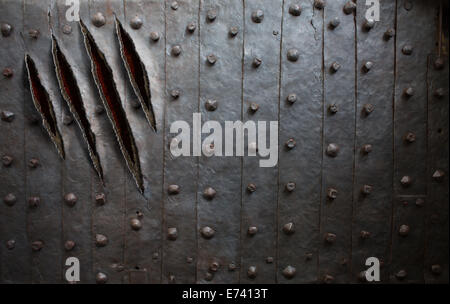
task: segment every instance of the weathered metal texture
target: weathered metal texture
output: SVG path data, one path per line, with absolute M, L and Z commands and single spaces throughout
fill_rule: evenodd
M 449 225 L 449 193 L 448 182 L 449 166 L 448 162 L 449 152 L 449 135 L 448 130 L 449 124 L 448 120 L 449 110 L 449 92 L 448 88 L 449 78 L 449 70 L 448 41 L 447 46 L 443 45 L 440 58 L 437 54 L 429 57 L 428 68 L 428 170 L 427 174 L 428 184 L 428 196 L 426 204 L 427 213 L 426 226 L 426 238 L 424 272 L 426 283 L 448 283 L 449 277 L 449 266 L 448 262 L 449 252 L 449 233 L 448 229 Z M 435 69 L 435 63 L 438 58 L 444 59 L 444 67 L 440 70 Z M 448 36 L 448 29 L 443 28 L 441 40 Z M 439 177 L 442 172 L 444 175 Z M 440 93 L 442 90 L 443 96 Z
M 353 171 L 354 161 L 355 114 L 355 73 L 360 68 L 355 65 L 355 17 L 353 13 L 346 15 L 343 10 L 346 0 L 338 1 L 328 1 L 324 9 L 324 24 L 328 25 L 333 18 L 338 17 L 340 21 L 340 25 L 334 29 L 324 28 L 324 116 L 322 141 L 323 147 L 322 185 L 319 262 L 319 281 L 324 280 L 325 276 L 332 276 L 334 280 L 325 280 L 337 283 L 346 283 L 350 281 L 350 275 L 352 236 Z M 330 199 L 327 194 L 329 188 L 335 188 L 338 192 L 335 199 Z M 333 114 L 328 108 L 335 103 L 338 107 L 338 112 Z M 330 69 L 337 62 L 341 67 L 335 72 Z M 333 144 L 337 145 L 337 151 L 335 150 Z
M 377 257 L 384 263 L 381 273 L 381 282 L 386 282 L 390 251 L 392 211 L 393 198 L 392 193 L 392 171 L 386 171 L 386 167 L 393 168 L 393 125 L 392 118 L 394 94 L 394 71 L 395 39 L 386 39 L 385 32 L 395 27 L 395 0 L 380 4 L 380 19 L 373 28 L 369 29 L 365 26 L 367 22 L 365 2 L 358 2 L 356 22 L 357 30 L 357 94 L 356 117 L 355 165 L 353 197 L 352 257 L 352 282 L 364 282 L 358 275 L 368 267 L 364 264 L 368 257 Z M 367 73 L 360 69 L 366 61 L 374 62 L 374 67 Z M 364 108 L 369 103 L 375 108 L 373 112 L 369 114 L 365 113 Z
M 1 96 L 0 111 L 9 111 L 14 113 L 14 119 L 10 122 L 0 120 L 0 156 L 2 160 L 0 167 L 1 188 L 0 193 L 2 201 L 0 205 L 0 250 L 1 256 L 0 269 L 1 273 L 0 282 L 7 283 L 31 283 L 31 251 L 26 229 L 27 225 L 26 221 L 27 211 L 26 182 L 25 178 L 27 167 L 25 156 L 25 140 L 24 127 L 28 123 L 24 115 L 25 111 L 23 102 L 25 93 L 23 89 L 25 76 L 24 62 L 23 58 L 24 48 L 20 34 L 23 30 L 23 8 L 22 3 L 10 0 L 1 0 L 0 5 L 0 15 L 3 22 L 10 24 L 12 30 L 9 36 L 0 35 L 0 57 L 2 61 L 1 66 L 2 70 L 8 67 L 12 69 L 13 75 L 9 78 L 0 76 L 0 88 Z M 13 196 L 10 205 L 3 202 L 5 198 L 10 192 Z M 13 246 L 9 246 L 8 242 L 12 242 Z
M 418 199 L 426 199 L 427 187 L 427 80 L 428 55 L 433 49 L 435 26 L 434 17 L 435 5 L 430 5 L 429 1 L 419 1 L 409 2 L 413 5 L 405 5 L 404 1 L 397 1 L 396 51 L 396 68 L 394 118 L 394 208 L 392 238 L 392 259 L 390 267 L 390 278 L 392 282 L 423 282 L 425 233 L 425 209 L 414 203 Z M 407 225 L 411 231 L 405 236 L 400 235 L 399 230 L 402 225 Z M 404 53 L 404 45 L 412 45 L 413 51 L 409 55 Z M 411 131 L 415 136 L 415 142 L 409 142 L 407 135 Z M 412 88 L 414 92 L 412 96 L 405 89 Z M 407 175 L 411 178 L 411 183 L 405 183 Z M 402 270 L 406 272 L 406 276 L 397 273 Z M 408 205 L 402 204 L 404 200 Z
M 322 144 L 321 140 L 322 132 L 323 94 L 322 49 L 324 24 L 323 19 L 323 10 L 317 10 L 311 1 L 284 1 L 283 16 L 283 30 L 281 54 L 281 88 L 280 95 L 279 166 L 278 247 L 277 276 L 278 282 L 309 283 L 317 281 L 318 267 L 320 199 L 321 183 Z M 281 229 L 285 223 L 293 222 L 295 226 L 295 234 L 285 234 Z M 288 266 L 295 267 L 296 271 L 294 278 L 282 276 L 282 272 Z M 291 61 L 288 57 L 288 51 L 296 49 L 301 53 L 297 61 Z M 295 4 L 300 5 L 301 13 L 298 17 L 289 12 Z M 289 149 L 283 144 L 291 138 L 295 139 L 297 144 L 293 149 Z M 291 182 L 295 182 L 295 189 L 291 191 L 285 187 Z M 293 93 L 296 97 L 294 104 L 289 99 Z
M 202 156 L 199 160 L 197 229 L 208 226 L 216 230 L 215 235 L 211 239 L 199 238 L 198 243 L 197 282 L 202 283 L 208 282 L 219 283 L 239 283 L 240 232 L 241 186 L 241 158 L 234 156 Z M 205 0 L 201 2 L 198 30 L 200 34 L 200 92 L 199 107 L 203 122 L 211 120 L 219 121 L 224 131 L 225 121 L 236 121 L 242 119 L 242 79 L 243 25 L 243 1 Z M 207 187 L 211 187 L 217 192 L 213 199 L 209 199 L 202 194 Z M 205 105 L 209 100 L 217 100 L 218 106 L 215 111 L 208 111 Z M 207 62 L 207 57 L 212 54 L 218 59 L 213 65 Z M 232 27 L 238 27 L 238 33 L 234 36 L 229 32 Z M 223 139 L 221 151 L 223 155 L 225 146 Z M 215 147 L 220 147 L 219 143 L 214 143 Z
M 91 183 L 99 183 L 99 177 L 92 164 L 89 155 L 88 148 L 81 132 L 68 106 L 62 100 L 62 118 L 65 123 L 60 126 L 65 146 L 66 157 L 62 167 L 62 198 L 60 202 L 62 209 L 62 242 L 59 246 L 63 252 L 62 267 L 66 269 L 65 262 L 66 258 L 76 256 L 80 263 L 80 283 L 93 283 L 92 260 L 92 240 L 91 217 L 93 209 Z M 86 81 L 91 79 L 88 65 L 83 65 L 83 60 L 85 53 L 82 36 L 76 22 L 70 22 L 66 20 L 66 12 L 67 8 L 65 0 L 57 0 L 52 22 L 53 31 L 58 40 L 59 45 L 74 73 L 80 91 L 87 118 L 92 117 L 93 110 L 91 104 L 93 97 L 91 91 L 86 89 Z M 87 3 L 83 3 L 79 9 L 87 11 Z M 71 194 L 75 195 L 76 201 L 70 198 Z M 72 27 L 69 33 L 67 26 Z
M 155 0 L 151 1 L 127 0 L 124 7 L 125 11 L 125 19 L 121 21 L 124 28 L 133 40 L 137 50 L 148 73 L 150 85 L 152 107 L 155 114 L 157 132 L 153 131 L 146 120 L 146 116 L 139 106 L 139 102 L 128 80 L 126 87 L 125 110 L 129 121 L 135 135 L 136 146 L 138 146 L 142 172 L 146 181 L 146 193 L 145 197 L 136 191 L 135 183 L 131 178 L 127 178 L 126 191 L 125 253 L 125 265 L 127 269 L 139 270 L 141 272 L 129 272 L 129 278 L 124 282 L 137 283 L 159 283 L 161 279 L 161 264 L 162 220 L 163 162 L 164 106 L 165 82 L 164 37 L 161 37 L 159 43 L 150 43 L 149 33 L 155 30 L 159 32 L 164 32 L 164 2 Z M 142 24 L 140 28 L 133 28 L 135 18 L 141 20 Z M 135 219 L 140 222 L 143 228 L 132 226 Z
M 269 129 L 269 121 L 277 121 L 279 113 L 279 78 L 282 12 L 282 3 L 269 0 L 259 1 L 249 0 L 244 2 L 244 23 L 243 98 L 243 122 L 250 120 L 267 122 L 267 134 Z M 244 156 L 243 159 L 241 229 L 241 254 L 240 283 L 276 283 L 276 255 L 277 231 L 282 228 L 277 226 L 277 217 L 278 167 L 263 168 L 259 166 L 260 157 Z M 257 112 L 253 114 L 247 109 L 252 101 L 260 105 Z M 249 236 L 247 232 L 248 228 L 256 225 L 258 232 L 253 236 Z M 254 183 L 258 189 L 250 194 L 246 189 L 249 183 Z M 254 15 L 258 16 L 258 10 L 262 11 L 264 15 L 263 19 L 259 21 Z M 263 62 L 257 68 L 254 63 L 255 58 Z M 248 142 L 246 135 L 246 152 Z M 266 148 L 269 144 L 268 138 Z
M 200 236 L 197 226 L 197 191 L 198 159 L 194 157 L 174 157 L 170 150 L 170 141 L 177 135 L 169 133 L 171 124 L 175 121 L 182 120 L 192 123 L 192 113 L 199 111 L 199 30 L 191 34 L 186 33 L 186 25 L 190 22 L 200 23 L 199 18 L 199 1 L 166 1 L 166 29 L 165 33 L 166 43 L 165 55 L 166 59 L 166 85 L 165 100 L 166 104 L 165 125 L 165 135 L 164 185 L 163 246 L 162 283 L 196 283 L 197 240 Z M 169 194 L 169 185 L 179 185 L 180 189 L 179 194 Z M 172 239 L 168 236 L 169 228 L 176 228 L 178 235 L 176 239 Z M 176 46 L 181 46 L 181 53 L 177 56 L 172 50 Z M 172 94 L 174 90 L 179 90 L 179 96 Z M 162 40 L 154 43 L 163 43 Z

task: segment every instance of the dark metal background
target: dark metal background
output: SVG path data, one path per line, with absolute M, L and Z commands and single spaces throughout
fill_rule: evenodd
M 80 15 L 114 71 L 114 79 L 138 148 L 146 190 L 141 196 L 126 165 L 105 112 L 90 71 L 90 64 L 77 23 L 66 21 L 66 0 L 0 0 L 0 23 L 13 26 L 10 35 L 0 35 L 0 112 L 14 112 L 13 120 L 0 120 L 0 283 L 64 283 L 65 258 L 72 256 L 80 258 L 82 283 L 101 282 L 103 273 L 109 283 L 357 283 L 367 257 L 374 256 L 382 260 L 381 282 L 448 283 L 448 42 L 446 2 L 418 0 L 381 1 L 380 19 L 370 31 L 365 28 L 365 1 L 356 1 L 356 13 L 344 13 L 348 0 L 327 1 L 322 9 L 312 0 L 201 0 L 127 0 L 123 1 L 103 0 L 80 1 Z M 172 157 L 169 148 L 171 123 L 180 119 L 191 123 L 193 112 L 202 112 L 202 121 L 248 120 L 279 121 L 279 159 L 275 168 L 259 168 L 259 157 Z M 97 145 L 106 184 L 102 185 L 92 167 L 86 146 L 76 122 L 67 121 L 72 115 L 60 94 L 52 60 L 50 27 L 74 71 Z M 132 38 L 148 72 L 158 132 L 152 132 L 140 108 L 120 56 L 114 29 L 114 12 Z M 43 84 L 52 98 L 67 157 L 62 161 L 43 127 L 33 106 L 24 63 L 25 52 L 34 58 Z M 211 239 L 204 238 L 199 231 L 207 225 L 216 231 Z M 337 144 L 340 150 L 334 158 L 326 153 L 329 143 Z M 91 21 L 99 11 L 106 19 L 105 25 L 97 26 Z M 68 192 L 76 195 L 78 201 L 72 206 L 63 199 Z M 204 198 L 204 190 L 210 186 L 217 192 L 213 199 Z M 217 100 L 218 108 L 210 112 L 204 105 L 209 100 Z M 256 23 L 251 14 L 262 9 L 265 18 Z M 138 30 L 129 25 L 137 15 L 143 22 Z M 96 243 L 98 234 L 108 237 L 106 247 Z M 295 48 L 299 53 L 298 61 L 292 61 L 287 54 Z M 29 207 L 30 197 L 41 198 L 37 207 Z M 295 232 L 288 234 L 282 227 L 293 222 Z M 328 197 L 329 187 L 338 190 L 335 200 Z M 415 142 L 404 141 L 408 131 L 415 134 Z M 301 15 L 291 14 L 294 3 L 301 7 Z M 288 150 L 284 142 L 294 139 L 297 146 Z M 207 63 L 207 56 L 213 54 L 218 58 L 214 64 Z M 363 109 L 368 103 L 375 108 L 368 116 Z M 404 175 L 412 179 L 410 186 L 400 183 Z M 341 65 L 336 73 L 329 69 L 335 61 Z M 333 29 L 329 23 L 337 17 L 341 23 Z M 362 68 L 367 61 L 374 62 L 369 72 Z M 371 153 L 362 153 L 363 145 L 371 144 Z M 395 35 L 388 40 L 384 32 L 395 29 Z M 332 243 L 325 240 L 329 232 L 337 237 Z M 373 187 L 368 195 L 361 192 L 364 185 Z M 181 46 L 181 53 L 174 57 L 173 46 Z M 287 102 L 289 94 L 296 94 L 296 103 Z M 75 241 L 75 248 L 67 250 L 66 241 Z M 295 183 L 294 191 L 286 191 L 286 183 Z M 157 42 L 149 39 L 152 32 L 160 34 Z M 143 227 L 137 230 L 131 224 L 137 219 Z M 407 97 L 403 91 L 412 87 L 414 95 Z M 41 250 L 32 250 L 36 241 L 42 242 Z M 257 227 L 256 235 L 248 234 L 249 227 Z M 237 35 L 229 35 L 230 27 L 237 27 Z M 260 58 L 263 64 L 256 68 L 253 59 Z M 339 111 L 331 113 L 328 106 L 335 104 Z M 258 111 L 248 110 L 252 103 L 258 104 Z M 29 164 L 33 158 L 40 162 L 35 168 Z M 249 183 L 257 187 L 253 193 L 247 190 Z M 13 203 L 8 202 L 8 193 L 16 196 Z M 398 232 L 406 226 L 410 229 L 406 235 Z M 179 98 L 172 97 L 172 90 L 179 90 Z M 32 37 L 32 30 L 39 30 L 38 38 Z M 405 46 L 413 48 L 411 54 L 405 53 Z M 168 191 L 178 185 L 179 193 Z M 97 197 L 105 194 L 105 204 Z M 442 58 L 444 67 L 435 65 Z M 169 234 L 176 227 L 176 238 Z M 13 76 L 4 72 L 11 67 Z M 193 32 L 186 27 L 195 24 Z

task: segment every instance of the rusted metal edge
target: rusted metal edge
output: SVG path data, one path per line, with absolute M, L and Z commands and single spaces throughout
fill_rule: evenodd
M 52 33 L 52 54 L 56 75 L 61 93 L 77 123 L 86 142 L 91 160 L 95 170 L 103 184 L 103 171 L 101 165 L 99 156 L 96 149 L 96 142 L 95 135 L 91 129 L 90 124 L 87 118 L 81 94 L 75 76 L 71 67 L 67 60 L 65 55 L 62 51 L 55 36 Z
M 156 121 L 151 100 L 151 94 L 149 78 L 145 66 L 140 57 L 137 51 L 134 43 L 129 34 L 126 32 L 116 15 L 115 17 L 115 23 L 116 35 L 119 41 L 120 47 L 120 53 L 130 81 L 135 93 L 139 100 L 148 122 L 155 132 L 157 131 L 156 126 Z
M 140 166 L 140 161 L 136 144 L 124 110 L 121 101 L 116 85 L 113 79 L 113 72 L 105 57 L 103 52 L 99 49 L 92 35 L 80 18 L 79 24 L 83 36 L 85 45 L 91 64 L 91 72 L 99 92 L 101 98 L 114 131 L 122 153 L 126 161 L 127 166 L 136 182 L 138 188 L 143 195 L 144 192 L 143 178 Z
M 63 140 L 57 125 L 57 122 L 52 102 L 48 93 L 44 86 L 42 85 L 40 77 L 34 61 L 29 54 L 25 54 L 25 65 L 26 65 L 31 94 L 34 106 L 40 114 L 42 118 L 42 123 L 62 159 L 65 159 L 65 154 Z

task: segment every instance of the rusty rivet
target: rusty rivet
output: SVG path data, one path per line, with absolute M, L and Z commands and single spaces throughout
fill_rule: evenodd
M 96 246 L 99 247 L 103 247 L 107 245 L 108 243 L 108 239 L 105 235 L 101 234 L 96 234 Z
M 366 144 L 362 146 L 361 151 L 364 154 L 370 154 L 368 153 L 372 152 L 372 145 L 370 144 Z
M 216 19 L 217 15 L 217 11 L 214 9 L 210 9 L 209 11 L 208 9 L 207 15 L 207 19 L 209 22 L 213 22 Z
M 403 176 L 400 181 L 400 182 L 402 185 L 402 186 L 406 187 L 410 186 L 412 182 L 412 178 L 409 176 Z
M 323 9 L 325 6 L 325 1 L 323 0 L 315 0 L 314 3 L 314 7 L 319 10 Z
M 247 276 L 252 279 L 254 279 L 255 278 L 257 274 L 257 270 L 256 266 L 249 266 L 247 272 Z
M 40 203 L 40 198 L 37 196 L 31 196 L 33 197 L 29 197 L 28 202 L 29 207 L 33 208 L 37 207 Z
M 99 284 L 105 284 L 107 282 L 108 278 L 106 274 L 101 272 L 98 272 L 96 275 L 96 283 Z
M 286 224 L 285 224 L 282 229 L 284 233 L 288 235 L 292 235 L 295 231 L 294 223 L 290 222 Z
M 67 35 L 71 34 L 72 30 L 72 27 L 70 25 L 66 24 L 64 26 L 63 24 L 62 31 L 63 33 Z
M 366 19 L 363 24 L 363 29 L 366 31 L 370 31 L 375 25 L 375 20 L 371 18 L 367 19 Z
M 235 263 L 233 262 L 228 265 L 228 270 L 230 271 L 234 271 L 237 267 Z
M 64 198 L 65 203 L 69 206 L 72 207 L 76 204 L 77 200 L 77 198 L 75 194 L 73 193 L 69 193 L 65 195 Z
M 144 215 L 142 211 L 138 210 L 137 212 L 136 210 L 136 214 L 137 218 L 142 219 Z
M 171 90 L 170 94 L 173 99 L 178 99 L 180 95 L 180 91 L 178 89 L 175 89 Z
M 412 143 L 415 142 L 416 138 L 416 135 L 414 133 L 410 132 L 409 132 L 404 136 L 404 140 L 408 143 Z
M 258 228 L 256 226 L 252 226 L 248 228 L 247 233 L 249 236 L 253 236 L 254 235 L 258 232 Z
M 396 278 L 400 280 L 402 280 L 406 278 L 407 274 L 408 273 L 404 270 L 399 270 L 395 275 Z
M 186 28 L 188 32 L 193 33 L 196 29 L 196 23 L 194 22 L 190 22 L 187 26 Z
M 218 105 L 218 104 L 217 100 L 209 99 L 205 102 L 205 106 L 206 110 L 211 111 L 215 111 L 217 109 Z
M 4 155 L 2 158 L 2 162 L 5 167 L 9 167 L 12 163 L 13 161 L 13 157 L 12 157 L 8 155 Z
M 285 144 L 285 146 L 289 149 L 293 149 L 296 145 L 296 143 L 294 139 L 292 138 L 291 138 L 287 140 Z
M 250 111 L 254 113 L 255 112 L 259 109 L 259 105 L 257 103 L 253 102 L 251 102 L 249 108 Z
M 441 181 L 442 181 L 445 175 L 445 172 L 439 169 L 435 171 L 432 176 L 433 179 L 440 182 Z
M 331 200 L 333 200 L 337 198 L 338 190 L 334 188 L 328 188 L 327 191 L 327 197 Z
M 12 122 L 14 120 L 15 116 L 16 115 L 12 112 L 8 111 L 2 111 L 0 114 L 2 120 L 6 122 Z
M 366 61 L 363 65 L 363 71 L 367 73 L 368 72 L 372 69 L 374 64 L 372 64 L 374 63 L 370 61 Z
M 335 73 L 340 69 L 341 65 L 337 62 L 333 62 L 330 67 L 330 71 L 333 73 Z
M 364 195 L 368 195 L 372 192 L 373 188 L 372 186 L 366 184 L 364 185 L 363 185 L 361 189 L 361 193 Z
M 4 67 L 2 74 L 3 72 L 3 76 L 7 78 L 11 78 L 13 76 L 13 72 L 12 68 L 6 67 L 5 69 Z
M 169 227 L 167 230 L 167 238 L 170 240 L 176 240 L 178 236 L 178 233 L 177 228 L 173 227 Z
M 328 108 L 330 113 L 333 114 L 337 113 L 338 111 L 338 106 L 335 104 L 330 104 Z
M 413 51 L 413 47 L 412 46 L 407 44 L 408 45 L 404 45 L 402 49 L 402 53 L 405 55 L 411 55 Z
M 409 88 L 405 88 L 403 92 L 403 95 L 408 98 L 412 97 L 412 95 L 413 97 L 415 92 L 414 89 L 411 87 L 407 87 Z
M 30 29 L 29 32 L 29 34 L 30 38 L 35 39 L 37 39 L 38 38 L 40 34 L 39 30 L 34 29 Z
M 28 163 L 28 166 L 31 168 L 37 168 L 40 164 L 39 160 L 36 158 L 31 158 Z
M 291 192 L 295 190 L 296 186 L 296 183 L 294 182 L 288 182 L 285 186 L 285 188 L 287 192 Z
M 208 271 L 209 272 L 206 272 L 205 276 L 205 280 L 208 281 L 212 281 L 214 277 L 214 273 L 212 273 Z
M 340 19 L 337 17 L 335 17 L 330 21 L 329 26 L 332 30 L 333 29 L 337 28 L 340 24 Z
M 204 189 L 203 193 L 203 197 L 206 199 L 211 200 L 215 197 L 216 193 L 216 190 L 211 187 L 206 187 L 208 188 Z
M 349 1 L 344 5 L 343 9 L 344 13 L 348 15 L 354 13 L 352 12 L 356 12 L 356 5 L 353 1 Z
M 14 240 L 8 240 L 6 243 L 6 248 L 9 250 L 11 250 L 15 248 L 16 241 Z
M 283 276 L 287 279 L 291 279 L 295 276 L 296 272 L 296 268 L 292 266 L 288 265 L 288 266 L 284 268 L 282 272 Z
M 339 148 L 337 144 L 333 143 L 331 143 L 327 146 L 326 150 L 326 154 L 331 157 L 335 157 L 337 156 L 339 152 Z
M 130 22 L 130 26 L 134 29 L 136 30 L 141 28 L 143 24 L 143 20 L 140 17 L 136 16 L 132 18 Z
M 96 105 L 95 108 L 95 113 L 98 115 L 102 115 L 100 114 L 104 113 L 104 107 L 101 105 Z
M 168 186 L 168 194 L 173 195 L 179 194 L 180 192 L 180 186 L 175 184 L 173 184 Z
M 436 70 L 440 70 L 444 68 L 445 63 L 443 58 L 441 57 L 439 57 L 435 60 L 434 65 L 434 66 Z
M 247 191 L 251 193 L 255 192 L 257 188 L 255 184 L 251 183 L 247 185 Z
M 9 206 L 13 206 L 17 200 L 16 196 L 12 193 L 8 193 L 3 199 L 4 203 Z
M 231 26 L 233 27 L 230 27 L 229 31 L 229 35 L 232 37 L 236 36 L 238 34 L 239 30 L 239 28 L 235 26 Z
M 1 26 L 1 32 L 4 37 L 6 37 L 10 36 L 10 35 L 12 31 L 12 26 L 10 24 L 6 23 L 2 23 Z
M 438 275 L 442 273 L 442 268 L 439 264 L 435 264 L 431 266 L 431 271 L 434 275 Z
M 374 111 L 375 107 L 371 104 L 366 104 L 363 106 L 363 110 L 366 116 L 367 115 L 368 115 Z
M 73 117 L 70 115 L 65 114 L 63 117 L 63 123 L 64 125 L 68 125 L 72 124 L 73 120 Z
M 171 8 L 174 10 L 177 10 L 179 7 L 179 5 L 177 1 L 173 1 L 171 4 Z
M 69 240 L 65 242 L 64 247 L 66 251 L 71 251 L 75 246 L 75 242 L 71 240 Z
M 258 68 L 262 63 L 262 59 L 258 58 L 254 58 L 252 62 L 253 67 Z
M 294 16 L 300 16 L 301 12 L 301 7 L 297 4 L 294 3 L 289 6 L 289 13 Z
M 154 42 L 158 41 L 160 38 L 160 36 L 158 32 L 151 32 L 150 35 L 150 40 Z
M 266 263 L 268 264 L 272 264 L 274 262 L 274 258 L 272 256 L 268 256 L 266 259 Z
M 213 261 L 209 266 L 209 270 L 213 272 L 217 272 L 218 271 L 220 267 L 220 263 L 217 261 Z
M 299 58 L 299 53 L 298 49 L 292 48 L 287 51 L 287 59 L 292 62 L 296 62 Z
M 445 93 L 444 88 L 437 88 L 436 90 L 435 88 L 434 95 L 435 97 L 440 99 L 444 97 Z
M 142 228 L 142 224 L 140 220 L 136 218 L 132 218 L 130 221 L 130 225 L 132 229 L 136 231 L 141 229 Z
M 370 236 L 371 235 L 370 232 L 363 230 L 360 232 L 360 235 L 361 239 L 368 239 Z
M 180 55 L 182 50 L 180 45 L 174 45 L 171 50 L 171 54 L 174 56 L 178 56 Z
M 287 96 L 287 101 L 292 104 L 296 102 L 297 100 L 297 95 L 294 93 L 292 93 Z
M 410 227 L 407 225 L 401 225 L 399 228 L 399 235 L 402 236 L 407 236 L 410 230 Z
M 214 235 L 215 233 L 214 229 L 210 228 L 212 227 L 206 226 L 201 228 L 201 232 L 200 230 L 202 236 L 207 239 L 211 239 Z
M 213 65 L 217 62 L 217 57 L 213 54 L 209 54 L 206 59 L 208 63 L 208 64 Z
M 103 193 L 98 193 L 97 195 L 96 193 L 95 199 L 97 204 L 100 205 L 104 205 L 106 201 L 106 195 Z
M 41 250 L 43 248 L 44 244 L 42 241 L 35 241 L 31 243 L 31 246 L 32 250 L 36 252 Z
M 100 27 L 102 26 L 106 23 L 106 19 L 104 15 L 100 12 L 96 12 L 92 18 L 92 22 L 96 27 Z
M 324 238 L 327 243 L 334 243 L 336 239 L 336 235 L 332 233 L 326 233 Z
M 329 284 L 333 282 L 334 281 L 334 277 L 328 274 L 327 274 L 323 277 L 323 281 L 325 284 Z
M 391 29 L 386 30 L 384 34 L 384 37 L 383 37 L 386 41 L 391 39 L 391 38 L 395 36 L 395 30 L 393 28 L 389 28 Z
M 255 11 L 254 11 L 251 16 L 252 21 L 256 23 L 261 23 L 263 20 L 264 16 L 264 12 L 260 9 L 259 9 Z

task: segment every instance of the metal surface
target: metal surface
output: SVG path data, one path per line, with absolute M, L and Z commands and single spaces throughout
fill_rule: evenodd
M 100 0 L 80 1 L 80 16 L 111 68 L 123 117 L 117 120 L 103 104 L 100 92 L 91 74 L 91 64 L 77 20 L 67 20 L 68 5 L 65 0 L 0 0 L 0 160 L 0 283 L 65 283 L 66 258 L 78 257 L 82 283 L 365 283 L 366 258 L 377 257 L 381 262 L 381 283 L 448 283 L 448 21 L 447 6 L 437 1 L 380 1 L 380 21 L 366 20 L 366 1 L 263 0 L 201 0 Z M 201 113 L 201 122 L 216 121 L 223 128 L 226 121 L 264 121 L 278 121 L 278 163 L 273 167 L 260 167 L 261 156 L 173 156 L 171 152 L 171 124 L 182 119 L 193 127 L 193 113 Z M 76 79 L 68 88 L 78 86 L 87 120 L 96 142 L 89 149 L 77 117 L 62 96 L 52 59 L 52 31 Z M 33 58 L 43 87 L 48 92 L 64 144 L 65 160 L 59 157 L 32 99 L 24 58 L 26 52 Z M 131 167 L 139 186 L 128 169 L 111 121 L 130 125 L 127 133 L 135 142 L 136 159 Z M 116 17 L 130 38 L 121 50 L 115 27 Z M 103 183 L 89 156 L 96 149 L 103 171 Z M 148 78 L 156 132 L 152 128 L 153 120 L 145 91 Z M 206 147 L 225 153 L 225 140 Z M 136 50 L 133 64 L 125 66 L 126 52 Z M 135 169 L 138 163 L 142 174 L 142 188 Z M 254 143 L 245 143 L 245 148 L 260 148 Z M 198 144 L 191 136 L 191 149 Z M 208 139 L 207 129 L 201 139 Z

